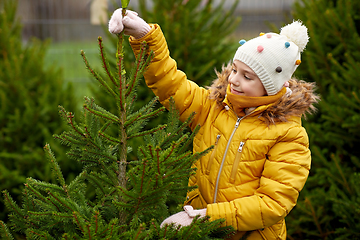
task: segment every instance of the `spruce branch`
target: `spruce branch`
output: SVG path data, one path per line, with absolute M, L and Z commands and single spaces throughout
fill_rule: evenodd
M 111 121 L 108 121 L 104 124 L 103 125 L 99 131 L 100 132 L 105 132 L 112 123 Z
M 73 128 L 73 130 L 81 136 L 84 136 L 83 130 L 79 128 L 77 124 L 73 121 L 74 116 L 75 117 L 72 112 L 68 112 L 66 117 L 69 125 Z
M 128 97 L 130 93 L 134 92 L 133 91 L 134 86 L 138 79 L 140 74 L 139 72 L 141 63 L 143 61 L 142 57 L 143 59 L 142 53 L 143 55 L 143 49 L 141 49 L 140 52 L 140 56 L 141 57 L 137 58 L 136 65 L 134 68 L 132 76 L 131 81 L 128 85 L 125 95 L 125 97 Z
M 55 184 L 50 183 L 37 180 L 36 179 L 28 178 L 28 184 L 25 186 L 29 186 L 29 185 L 43 191 L 47 191 L 50 189 L 53 191 L 57 192 L 60 194 L 65 194 L 67 193 L 63 187 Z M 40 195 L 40 192 L 39 193 Z
M 111 194 L 110 193 L 112 190 L 108 188 L 109 189 L 105 189 L 104 185 L 105 186 L 110 186 L 114 184 L 113 182 L 107 180 L 107 176 L 101 176 L 97 173 L 95 172 L 91 172 L 91 173 L 86 175 L 88 181 L 92 182 L 92 185 L 97 186 L 98 186 L 98 190 L 99 188 L 102 193 L 103 193 L 104 197 L 108 197 L 106 196 Z
M 8 240 L 12 240 L 14 239 L 8 228 L 4 222 L 0 220 L 0 233 L 1 239 Z
M 133 131 L 140 130 L 143 124 L 149 119 L 157 116 L 161 113 L 165 111 L 165 108 L 163 107 L 158 108 L 154 113 L 153 109 L 158 101 L 158 97 L 155 97 L 147 104 L 135 113 L 131 114 L 127 117 L 127 120 L 124 125 L 128 130 L 128 134 L 132 132 Z M 132 126 L 129 128 L 127 127 Z
M 16 213 L 16 217 L 17 216 L 20 218 L 24 218 L 23 210 L 20 208 L 12 198 L 7 190 L 4 190 L 3 192 L 4 198 L 4 202 L 8 209 L 11 211 Z
M 198 132 L 200 128 L 200 125 L 197 125 L 194 129 L 190 135 L 186 140 L 186 142 L 181 145 L 183 146 L 179 149 L 178 153 L 181 154 L 185 152 L 188 148 L 192 142 L 192 140 Z
M 116 158 L 110 155 L 106 154 L 105 154 L 102 152 L 98 152 L 86 149 L 84 149 L 84 150 L 90 158 L 94 158 L 98 165 L 103 166 L 108 163 L 112 163 L 116 162 Z M 105 161 L 105 159 L 108 160 L 110 161 Z M 101 158 L 98 158 L 99 157 Z
M 83 108 L 86 110 L 104 119 L 110 120 L 111 121 L 118 124 L 119 120 L 116 116 L 110 115 L 110 114 L 99 111 L 96 110 L 92 108 L 85 104 L 84 103 Z
M 117 87 L 118 87 L 117 82 L 116 84 L 115 78 L 112 73 L 110 69 L 110 67 L 107 60 L 106 59 L 106 54 L 104 50 L 103 42 L 102 37 L 99 36 L 98 38 L 98 42 L 100 51 L 100 55 L 102 60 L 102 64 L 105 71 L 112 83 Z
M 52 168 L 53 172 L 54 176 L 55 175 L 57 180 L 58 180 L 62 187 L 65 192 L 68 193 L 67 187 L 65 183 L 65 180 L 61 171 L 60 167 L 57 162 L 53 153 L 50 148 L 49 144 L 46 144 L 44 148 L 46 155 L 48 159 L 51 163 Z
M 69 206 L 66 203 L 67 200 L 55 193 L 52 193 L 52 192 L 48 190 L 48 194 L 59 203 L 66 208 L 71 211 L 73 211 L 73 209 Z M 49 199 L 50 201 L 52 200 L 50 199 Z M 69 201 L 68 203 L 70 203 Z
M 121 144 L 122 142 L 117 138 L 111 136 L 105 133 L 101 132 L 99 132 L 99 136 L 103 137 L 105 140 L 109 142 L 115 144 L 113 143 L 117 144 Z
M 46 198 L 39 192 L 35 189 L 33 188 L 32 184 L 34 180 L 32 178 L 28 178 L 27 181 L 26 185 L 25 183 L 25 188 L 26 188 L 39 199 L 43 202 L 47 202 Z
M 81 217 L 80 219 L 79 213 L 74 211 L 72 215 L 73 215 L 73 219 L 74 218 L 77 225 L 82 232 L 83 233 L 85 233 L 84 229 L 85 223 L 84 225 L 84 221 Z
M 192 120 L 194 118 L 195 112 L 191 114 L 190 115 L 180 126 L 175 133 L 170 134 L 170 136 L 168 133 L 168 137 L 162 142 L 160 146 L 161 148 L 165 148 L 166 145 L 170 143 L 173 139 L 177 139 L 175 138 L 180 135 L 180 133 L 184 131 Z
M 112 88 L 108 85 L 106 81 L 104 81 L 102 77 L 92 68 L 90 66 L 87 59 L 85 54 L 83 50 L 81 50 L 81 56 L 82 56 L 87 69 L 102 86 L 115 98 L 117 97 L 116 93 L 112 90 Z
M 132 93 L 135 86 L 146 69 L 152 59 L 153 59 L 154 55 L 153 51 L 149 51 L 148 44 L 147 46 L 146 42 L 142 42 L 141 45 L 139 53 L 137 58 L 135 67 L 133 68 L 131 76 L 132 76 L 131 81 L 128 85 L 127 92 L 126 90 L 125 96 L 127 97 Z
M 161 125 L 159 126 L 149 130 L 140 132 L 135 134 L 130 135 L 127 139 L 129 140 L 133 138 L 140 137 L 152 134 L 158 131 L 162 130 L 166 128 L 166 125 Z

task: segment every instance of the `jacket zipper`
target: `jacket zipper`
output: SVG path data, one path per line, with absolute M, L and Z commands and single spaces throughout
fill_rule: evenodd
M 241 143 L 240 141 L 240 145 L 238 149 L 236 154 L 235 159 L 232 170 L 230 177 L 230 182 L 233 183 L 235 182 L 235 179 L 237 171 L 240 161 L 242 153 L 243 148 L 245 144 L 246 143 L 242 141 Z
M 227 153 L 228 152 L 231 141 L 240 123 L 240 122 L 245 116 L 241 118 L 237 118 L 237 120 L 235 126 L 231 135 L 229 139 L 224 153 L 220 167 L 218 173 L 215 186 L 214 198 L 213 203 L 216 203 L 218 190 L 218 186 L 220 178 L 220 177 L 225 160 Z
M 218 135 L 217 135 L 215 143 L 215 146 L 209 160 L 206 172 L 206 174 L 209 174 L 210 173 L 210 169 L 214 158 L 215 156 L 215 155 L 218 145 L 219 140 L 221 136 L 220 134 Z

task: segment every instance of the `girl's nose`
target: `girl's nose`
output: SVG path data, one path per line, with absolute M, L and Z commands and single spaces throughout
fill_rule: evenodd
M 229 82 L 233 85 L 235 86 L 239 86 L 240 85 L 240 81 L 237 81 L 239 80 L 235 77 L 234 77 L 232 78 L 231 78 Z

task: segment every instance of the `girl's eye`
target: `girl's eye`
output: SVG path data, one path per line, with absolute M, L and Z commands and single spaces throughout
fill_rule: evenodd
M 250 80 L 250 78 L 246 75 L 244 75 L 245 79 Z
M 233 67 L 232 72 L 236 73 L 236 68 L 235 70 Z

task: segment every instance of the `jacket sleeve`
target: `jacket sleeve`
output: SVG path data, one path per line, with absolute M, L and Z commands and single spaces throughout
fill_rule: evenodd
M 170 58 L 168 47 L 162 31 L 158 25 L 151 25 L 151 31 L 145 36 L 143 38 L 137 39 L 130 37 L 130 43 L 135 55 L 138 56 L 142 42 L 146 41 L 149 47 L 154 53 L 154 58 L 144 74 L 145 81 L 149 88 L 153 91 L 155 95 L 159 97 L 160 102 L 167 108 L 169 107 L 169 101 L 170 97 L 174 98 L 176 106 L 180 113 L 180 120 L 184 121 L 191 113 L 196 112 L 195 118 L 190 126 L 192 129 L 198 124 L 202 125 L 206 118 L 205 116 L 210 107 L 208 101 L 208 91 L 205 89 L 200 87 L 195 83 L 187 79 L 186 74 L 177 69 L 177 65 L 174 59 Z
M 213 220 L 223 218 L 226 220 L 225 225 L 232 225 L 237 231 L 248 231 L 265 228 L 273 225 L 278 222 L 286 216 L 296 204 L 299 193 L 302 189 L 307 179 L 310 168 L 311 156 L 308 144 L 308 137 L 305 129 L 300 126 L 294 126 L 286 131 L 269 150 L 260 181 L 259 188 L 255 191 L 253 195 L 245 197 L 228 202 L 216 203 L 207 205 L 207 213 Z

